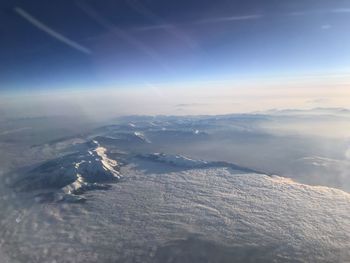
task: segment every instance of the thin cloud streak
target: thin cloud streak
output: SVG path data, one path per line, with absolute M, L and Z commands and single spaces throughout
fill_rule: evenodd
M 139 41 L 135 38 L 122 29 L 115 25 L 111 23 L 87 4 L 82 2 L 78 2 L 77 5 L 84 13 L 98 24 L 109 31 L 111 33 L 115 35 L 120 39 L 128 43 L 136 49 L 142 52 L 148 56 L 160 65 L 165 70 L 169 73 L 174 73 L 174 71 L 167 63 L 158 53 L 157 51 Z
M 350 12 L 350 8 L 336 8 L 338 9 L 326 10 L 318 10 L 300 11 L 292 12 L 287 15 L 294 16 L 301 16 L 312 15 L 317 14 L 315 15 L 324 14 L 331 14 L 329 13 L 338 14 L 349 14 Z
M 83 53 L 87 54 L 91 54 L 93 52 L 87 48 L 68 38 L 57 32 L 38 20 L 27 12 L 21 8 L 15 6 L 14 10 L 16 13 L 27 21 L 40 30 L 46 33 L 52 37 L 69 46 Z
M 199 47 L 197 42 L 195 41 L 186 34 L 181 31 L 177 29 L 177 27 L 168 23 L 163 19 L 157 15 L 139 1 L 137 0 L 128 0 L 127 3 L 128 3 L 130 7 L 143 16 L 151 21 L 155 24 L 153 28 L 149 27 L 149 29 L 155 29 L 157 26 L 158 28 L 156 29 L 162 29 L 166 30 L 169 34 L 173 35 L 179 39 L 180 39 L 190 47 L 190 48 L 195 49 Z M 163 28 L 158 27 L 160 25 L 167 25 L 162 27 Z
M 256 20 L 264 18 L 265 16 L 261 14 L 250 14 L 252 15 L 230 16 L 224 16 L 216 17 L 205 19 L 198 20 L 190 22 L 190 23 L 195 24 L 207 24 L 225 22 L 235 21 Z M 314 14 L 333 13 L 341 14 L 342 13 L 350 13 L 350 8 L 337 8 L 339 9 L 327 10 L 322 10 L 298 11 L 285 14 L 281 14 L 281 15 L 298 16 L 302 16 Z M 166 30 L 175 28 L 175 26 L 171 24 L 157 24 L 159 25 L 154 25 L 135 28 L 135 30 L 140 31 L 146 31 L 151 30 L 164 29 Z
M 333 13 L 350 13 L 350 8 L 340 8 L 332 10 Z
M 196 24 L 201 24 L 216 23 L 233 21 L 237 21 L 252 20 L 257 20 L 263 18 L 263 15 L 259 14 L 253 14 L 253 15 L 235 16 L 230 16 L 216 17 L 208 19 L 199 20 L 194 22 Z
M 174 29 L 175 27 L 174 25 L 168 24 L 160 24 L 158 25 L 144 26 L 140 27 L 136 27 L 135 30 L 138 31 L 144 31 L 161 30 L 165 30 Z

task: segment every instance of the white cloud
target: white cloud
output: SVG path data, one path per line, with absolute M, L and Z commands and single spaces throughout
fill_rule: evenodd
M 337 9 L 333 9 L 332 12 L 335 13 L 350 13 L 350 8 L 339 8 Z
M 220 22 L 239 21 L 250 20 L 255 20 L 263 18 L 263 15 L 259 14 L 252 14 L 252 15 L 234 16 L 225 16 L 217 17 L 206 19 L 196 21 L 195 23 L 198 24 L 217 23 Z
M 326 30 L 333 28 L 332 27 L 332 26 L 328 24 L 325 24 L 321 26 L 321 29 Z
M 52 29 L 43 23 L 38 20 L 34 17 L 21 8 L 15 6 L 14 10 L 17 14 L 26 20 L 34 26 L 40 30 L 46 33 L 52 37 L 69 46 L 77 50 L 86 54 L 90 54 L 91 52 L 89 49 L 66 37 Z

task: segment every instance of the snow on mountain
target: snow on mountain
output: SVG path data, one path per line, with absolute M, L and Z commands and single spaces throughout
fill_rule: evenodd
M 70 154 L 54 160 L 51 160 L 31 170 L 24 178 L 17 181 L 14 187 L 20 191 L 27 191 L 48 190 L 57 191 L 66 194 L 81 194 L 88 190 L 101 189 L 106 189 L 109 187 L 103 183 L 115 180 L 120 179 L 119 164 L 114 160 L 109 158 L 106 153 L 108 151 L 95 140 L 91 142 L 91 147 L 87 152 Z
M 161 153 L 154 153 L 152 154 L 144 155 L 140 155 L 140 157 L 147 158 L 153 161 L 166 163 L 171 165 L 190 168 L 200 167 L 208 164 L 208 162 L 200 160 L 196 160 L 180 155 L 172 155 Z
M 104 143 L 121 144 L 127 144 L 125 145 L 151 143 L 151 141 L 147 138 L 143 132 L 139 131 L 135 131 L 130 133 L 128 132 L 114 132 L 106 134 L 107 135 L 99 136 L 95 137 L 95 140 L 99 141 L 102 145 Z
M 174 154 L 158 153 L 151 154 L 142 154 L 136 155 L 141 159 L 153 162 L 161 163 L 180 168 L 192 169 L 199 168 L 213 168 L 217 167 L 222 168 L 229 168 L 233 170 L 240 171 L 246 173 L 267 174 L 267 173 L 262 172 L 232 163 L 221 161 L 207 161 L 194 159 L 181 155 L 177 154 L 173 155 Z
M 149 143 L 151 143 L 151 141 L 147 139 L 145 135 L 143 134 L 145 133 L 140 132 L 136 131 L 138 132 L 134 132 L 134 135 L 146 142 Z
M 85 159 L 75 163 L 74 166 L 76 170 L 76 180 L 72 183 L 64 187 L 63 190 L 65 193 L 72 194 L 77 194 L 85 192 L 86 190 L 99 189 L 103 189 L 107 187 L 97 184 L 100 182 L 106 181 L 114 179 L 120 179 L 120 175 L 118 171 L 115 170 L 118 165 L 117 161 L 108 158 L 106 154 L 106 148 L 100 146 L 98 142 L 94 140 L 93 143 L 97 144 L 95 150 L 89 150 L 87 155 Z

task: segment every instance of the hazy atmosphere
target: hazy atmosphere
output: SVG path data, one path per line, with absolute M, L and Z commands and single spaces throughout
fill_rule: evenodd
M 161 262 L 350 262 L 350 38 L 348 32 L 350 21 L 350 0 L 279 1 L 275 0 L 165 1 L 156 0 L 90 1 L 44 1 L 4 0 L 0 5 L 0 263 Z

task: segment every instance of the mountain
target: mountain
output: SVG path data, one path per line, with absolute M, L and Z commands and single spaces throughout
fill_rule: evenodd
M 44 193 L 38 193 L 39 200 L 43 200 L 40 198 L 50 197 L 51 200 L 54 193 L 64 195 L 78 195 L 84 193 L 85 191 L 99 189 L 108 189 L 108 185 L 102 184 L 105 183 L 117 180 L 121 177 L 118 164 L 115 160 L 108 158 L 106 152 L 106 148 L 102 147 L 95 139 L 87 144 L 91 147 L 87 151 L 70 154 L 60 157 L 60 158 L 48 161 L 29 171 L 25 176 L 15 183 L 14 188 L 18 191 L 39 191 L 43 189 Z

